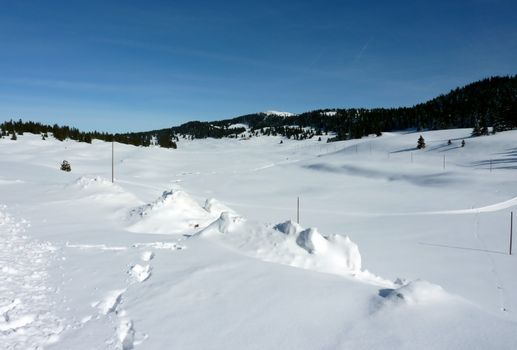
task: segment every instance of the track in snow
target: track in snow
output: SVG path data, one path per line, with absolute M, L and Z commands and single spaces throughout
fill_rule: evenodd
M 48 269 L 55 254 L 56 249 L 50 243 L 33 240 L 23 234 L 30 225 L 25 220 L 16 220 L 5 212 L 5 207 L 0 207 L 0 346 L 4 349 L 40 349 L 59 340 L 59 335 L 63 329 L 62 320 L 52 313 L 58 302 L 55 298 L 57 290 L 49 285 L 49 276 Z

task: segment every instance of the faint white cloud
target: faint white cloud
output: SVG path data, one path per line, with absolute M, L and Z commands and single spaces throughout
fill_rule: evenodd
M 361 48 L 357 54 L 355 58 L 355 62 L 359 62 L 361 59 L 365 51 L 366 51 L 370 44 L 373 39 L 373 37 L 371 37 Z

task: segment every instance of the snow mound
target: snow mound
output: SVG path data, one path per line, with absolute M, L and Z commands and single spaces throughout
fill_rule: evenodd
M 178 190 L 166 191 L 154 202 L 136 208 L 130 211 L 129 218 L 133 222 L 128 228 L 129 231 L 143 233 L 182 234 L 192 234 L 207 226 L 215 217 L 203 208 L 185 192 Z
M 124 188 L 108 179 L 98 176 L 90 176 L 86 175 L 78 178 L 71 183 L 65 185 L 65 190 L 71 195 L 78 199 L 94 200 L 95 201 L 100 202 L 104 205 L 114 206 L 114 211 L 117 212 L 116 217 L 120 215 L 125 216 L 128 207 L 142 203 L 135 195 L 125 190 Z
M 346 270 L 355 271 L 361 271 L 361 256 L 358 247 L 348 236 L 332 235 L 325 237 L 318 232 L 316 228 L 310 228 L 301 232 L 296 239 L 297 244 L 306 250 L 311 254 L 315 254 L 321 256 L 334 264 L 334 265 L 339 266 Z
M 212 198 L 205 200 L 205 203 L 203 207 L 207 212 L 216 217 L 220 217 L 223 212 L 228 212 L 235 216 L 238 214 L 235 211 L 224 204 L 213 198 Z
M 196 235 L 210 238 L 232 247 L 246 254 L 263 260 L 321 272 L 350 276 L 360 276 L 373 283 L 381 285 L 392 285 L 366 271 L 361 271 L 361 257 L 358 247 L 347 237 L 336 235 L 323 236 L 314 228 L 305 229 L 293 221 L 287 221 L 271 227 L 258 223 L 250 222 L 239 216 L 233 215 L 228 212 L 223 212 L 219 218 Z
M 213 222 L 203 230 L 199 232 L 199 235 L 204 236 L 212 236 L 221 233 L 226 234 L 224 233 L 234 232 L 238 228 L 240 224 L 244 223 L 246 221 L 242 217 L 232 214 L 226 211 L 221 213 L 219 218 Z
M 409 305 L 428 304 L 446 299 L 449 296 L 441 286 L 422 280 L 415 280 L 403 285 L 399 288 L 381 291 L 380 295 L 385 297 L 387 301 L 397 304 L 403 303 Z

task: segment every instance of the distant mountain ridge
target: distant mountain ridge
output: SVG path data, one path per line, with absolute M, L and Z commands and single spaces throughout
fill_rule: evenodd
M 426 102 L 409 107 L 368 109 L 364 108 L 334 108 L 320 109 L 297 114 L 287 112 L 269 111 L 244 115 L 232 118 L 214 121 L 191 121 L 174 127 L 148 131 L 117 134 L 112 134 L 95 132 L 85 133 L 74 128 L 44 125 L 32 122 L 12 121 L 0 124 L 0 135 L 28 132 L 39 133 L 52 132 L 57 139 L 69 138 L 81 141 L 90 142 L 95 139 L 147 146 L 157 139 L 161 147 L 176 147 L 176 142 L 182 138 L 202 138 L 243 137 L 245 132 L 248 137 L 263 135 L 281 135 L 289 138 L 302 139 L 331 132 L 337 134 L 332 140 L 345 140 L 373 134 L 379 135 L 383 132 L 413 128 L 434 130 L 438 129 L 480 127 L 492 126 L 494 132 L 517 128 L 517 75 L 487 78 L 450 91 Z
M 282 135 L 288 137 L 296 136 L 303 138 L 309 135 L 304 128 L 312 128 L 316 134 L 336 132 L 336 140 L 358 138 L 371 134 L 379 134 L 383 132 L 413 128 L 434 130 L 438 129 L 475 127 L 480 124 L 492 125 L 495 131 L 501 131 L 517 127 L 517 75 L 487 78 L 450 91 L 426 102 L 410 107 L 368 109 L 364 108 L 334 108 L 320 109 L 297 114 L 281 112 L 275 113 L 273 111 L 249 114 L 233 118 L 214 121 L 193 121 L 167 129 L 156 130 L 138 134 L 143 136 L 149 133 L 162 137 L 186 135 L 192 138 L 219 137 L 234 136 L 246 130 L 237 128 L 227 128 L 231 125 L 240 124 L 248 125 L 251 134 Z

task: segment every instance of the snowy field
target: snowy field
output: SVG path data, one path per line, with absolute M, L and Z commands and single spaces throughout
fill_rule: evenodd
M 475 349 L 517 349 L 517 255 L 508 256 L 511 210 L 517 211 L 517 131 L 470 139 L 470 129 L 423 132 L 427 146 L 423 151 L 414 149 L 420 133 L 386 133 L 382 136 L 328 144 L 314 140 L 293 141 L 272 137 L 255 137 L 245 141 L 236 139 L 180 141 L 176 150 L 115 145 L 115 184 L 111 184 L 111 144 L 97 141 L 91 145 L 26 134 L 16 140 L 0 139 L 0 349 Z M 63 159 L 69 160 L 73 170 L 69 173 L 58 170 Z M 300 200 L 300 224 L 295 224 L 297 196 Z

